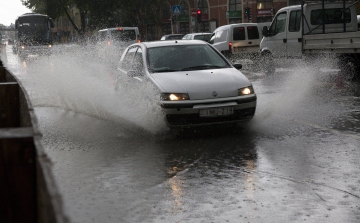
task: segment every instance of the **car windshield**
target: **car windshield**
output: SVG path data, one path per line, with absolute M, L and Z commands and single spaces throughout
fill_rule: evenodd
M 227 68 L 231 67 L 229 63 L 220 56 L 214 49 L 207 45 L 175 45 L 170 46 L 166 46 L 149 48 L 147 55 L 149 70 L 150 73 L 165 72 L 182 71 L 197 70 L 212 69 Z

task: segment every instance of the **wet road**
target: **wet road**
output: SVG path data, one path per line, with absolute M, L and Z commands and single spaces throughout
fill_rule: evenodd
M 338 71 L 329 69 L 326 63 L 320 71 L 300 63 L 290 67 L 278 69 L 275 75 L 268 76 L 255 72 L 244 71 L 252 82 L 258 97 L 258 105 L 255 118 L 249 123 L 234 128 L 224 127 L 197 129 L 175 133 L 168 131 L 151 98 L 151 91 L 146 87 L 129 92 L 114 92 L 112 84 L 112 71 L 107 66 L 96 63 L 96 55 L 87 54 L 88 60 L 84 63 L 84 49 L 56 54 L 48 58 L 32 58 L 27 61 L 20 61 L 7 47 L 7 68 L 22 80 L 30 96 L 43 133 L 43 143 L 54 163 L 54 171 L 63 194 L 66 207 L 73 222 L 273 222 L 345 222 L 360 223 L 360 90 L 357 84 L 336 81 Z

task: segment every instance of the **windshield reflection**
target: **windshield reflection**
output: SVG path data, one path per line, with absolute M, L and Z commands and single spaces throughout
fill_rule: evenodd
M 185 71 L 192 70 L 215 69 L 223 68 L 227 68 L 231 67 L 226 60 L 225 60 L 213 49 L 207 45 L 180 45 L 178 46 L 171 46 L 153 47 L 148 49 L 147 57 L 148 61 L 149 69 L 151 73 L 164 72 Z

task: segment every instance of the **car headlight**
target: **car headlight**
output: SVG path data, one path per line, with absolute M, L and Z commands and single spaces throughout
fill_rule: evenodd
M 25 49 L 25 45 L 24 47 L 22 44 L 21 49 Z
M 247 86 L 249 87 L 242 88 L 238 90 L 238 94 L 239 96 L 244 95 L 254 94 L 254 90 L 252 86 Z
M 161 100 L 166 101 L 176 101 L 185 100 L 189 100 L 189 95 L 185 93 L 161 93 L 160 98 Z
M 50 44 L 49 43 L 48 48 L 51 48 L 53 46 Z

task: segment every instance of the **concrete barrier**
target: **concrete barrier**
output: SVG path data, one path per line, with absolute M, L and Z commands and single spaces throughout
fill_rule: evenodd
M 1 59 L 0 62 L 0 222 L 23 223 L 42 222 L 67 223 L 71 221 L 64 209 L 62 198 L 60 193 L 52 170 L 53 164 L 45 152 L 42 142 L 42 134 L 40 133 L 35 113 L 28 96 L 26 92 L 17 78 L 3 66 Z

